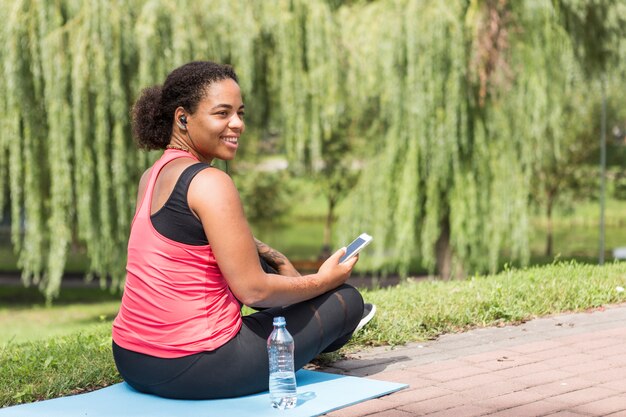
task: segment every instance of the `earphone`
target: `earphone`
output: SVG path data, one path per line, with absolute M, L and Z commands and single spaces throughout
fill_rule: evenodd
M 187 124 L 188 122 L 186 116 L 184 114 L 180 116 L 178 120 L 180 124 L 178 125 L 180 129 L 185 130 L 188 137 L 194 148 L 195 148 L 195 143 L 194 143 L 188 130 L 187 129 Z M 228 161 L 225 161 L 225 170 L 228 175 L 229 173 L 229 168 Z
M 195 144 L 188 130 L 187 126 L 188 122 L 187 118 L 185 114 L 183 114 L 179 116 L 178 121 L 178 127 L 182 130 L 184 130 L 191 143 L 193 148 L 195 149 Z

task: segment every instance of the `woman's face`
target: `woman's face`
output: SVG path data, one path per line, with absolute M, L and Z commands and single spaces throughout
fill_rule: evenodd
M 212 83 L 208 88 L 206 94 L 199 104 L 195 113 L 188 116 L 187 129 L 195 150 L 208 161 L 216 158 L 224 160 L 232 160 L 235 156 L 238 146 L 239 139 L 245 128 L 244 117 L 244 106 L 238 84 L 233 79 L 226 79 Z

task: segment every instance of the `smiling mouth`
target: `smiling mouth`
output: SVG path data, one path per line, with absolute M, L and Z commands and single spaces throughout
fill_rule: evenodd
M 223 137 L 220 139 L 228 143 L 233 144 L 238 144 L 238 137 Z

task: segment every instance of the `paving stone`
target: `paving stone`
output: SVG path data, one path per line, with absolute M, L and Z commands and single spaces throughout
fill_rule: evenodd
M 604 417 L 626 417 L 626 412 L 624 411 L 620 411 L 620 412 L 610 414 L 610 415 Z
M 462 391 L 458 393 L 466 398 L 468 403 L 475 403 L 480 405 L 480 402 L 487 399 L 497 397 L 503 395 L 521 391 L 525 388 L 525 386 L 507 381 L 502 381 L 501 383 L 484 385 Z
M 615 395 L 617 396 L 610 397 L 584 404 L 572 409 L 572 411 L 590 414 L 598 416 L 604 416 L 622 411 L 626 411 L 626 395 Z
M 562 345 L 556 348 L 550 349 L 532 353 L 527 356 L 530 358 L 536 359 L 537 361 L 542 360 L 550 360 L 552 364 L 553 359 L 568 357 L 573 357 L 583 355 L 578 350 L 566 345 Z
M 517 391 L 481 401 L 480 405 L 491 409 L 500 410 L 504 410 L 535 402 L 544 399 L 542 395 L 529 391 Z
M 586 343 L 580 346 L 587 352 L 591 353 L 596 354 L 600 351 L 610 347 L 614 347 L 622 343 L 622 341 L 611 338 L 603 338 L 599 339 L 591 340 L 587 339 Z M 624 348 L 622 344 L 621 349 L 617 349 L 619 352 L 624 353 Z
M 452 368 L 423 375 L 424 377 L 430 379 L 438 381 L 449 381 L 487 373 L 488 371 L 483 368 L 481 368 L 469 365 L 465 365 Z
M 525 417 L 545 416 L 556 411 L 561 410 L 562 404 L 561 404 L 543 400 L 537 402 L 527 403 L 500 411 L 494 414 L 498 416 Z
M 389 409 L 391 410 L 387 410 L 370 414 L 366 417 L 410 417 L 414 416 L 414 414 L 404 411 L 396 409 Z
M 624 393 L 626 393 L 626 378 L 622 378 L 624 379 L 613 381 L 608 382 L 598 385 L 598 386 L 603 388 L 607 388 L 616 391 Z
M 596 349 L 593 353 L 595 355 L 602 358 L 613 357 L 622 355 L 626 355 L 626 343 L 621 340 L 616 340 L 617 344 L 610 345 L 604 348 L 600 349 Z
M 626 395 L 619 395 L 617 396 L 612 396 L 576 407 L 571 411 L 585 413 L 595 415 L 604 416 L 618 412 L 626 412 Z
M 542 359 L 548 360 L 551 365 L 558 369 L 559 368 L 572 365 L 577 365 L 582 363 L 586 363 L 595 360 L 595 356 L 590 354 L 584 353 L 575 353 L 571 354 L 558 355 L 553 357 L 547 357 Z M 533 358 L 536 358 L 533 353 Z
M 455 393 L 451 390 L 435 386 L 432 386 L 415 389 L 401 391 L 389 396 L 382 397 L 380 400 L 400 405 L 419 402 L 427 400 L 436 399 Z
M 539 362 L 529 363 L 492 372 L 498 376 L 511 379 L 541 372 L 549 371 L 555 368 L 547 361 L 541 361 Z
M 580 375 L 581 378 L 584 378 L 594 382 L 601 383 L 605 383 L 615 381 L 622 381 L 626 376 L 626 367 L 620 367 L 616 368 L 612 367 L 610 368 L 601 370 Z
M 418 388 L 432 385 L 434 381 L 422 378 L 420 373 L 414 372 L 410 369 L 408 370 L 393 370 L 387 371 L 370 376 L 369 378 L 374 379 L 385 381 L 402 383 L 409 384 L 413 388 Z
M 476 417 L 483 416 L 489 413 L 489 410 L 483 407 L 478 406 L 474 405 L 463 405 L 455 407 L 449 409 L 427 414 L 428 417 Z
M 519 353 L 511 350 L 505 349 L 499 349 L 497 350 L 492 350 L 477 354 L 471 354 L 464 357 L 463 356 L 463 360 L 472 363 L 477 364 L 481 364 L 486 362 L 490 362 L 501 361 L 503 358 L 507 361 L 512 361 L 518 359 L 522 357 Z
M 626 334 L 623 330 L 623 328 L 619 327 L 621 328 L 615 328 L 603 331 L 598 333 L 602 336 L 626 340 Z
M 543 340 L 523 345 L 512 347 L 511 350 L 521 353 L 527 353 L 538 352 L 555 348 L 562 346 L 560 343 L 550 340 Z
M 410 344 L 404 347 L 367 349 L 324 369 L 333 372 L 409 384 L 409 388 L 381 398 L 369 401 L 328 414 L 335 417 L 369 416 L 376 417 L 403 417 L 415 415 L 424 415 L 461 417 L 468 416 L 510 416 L 523 417 L 536 415 L 559 417 L 599 416 L 626 417 L 626 304 L 605 307 L 592 312 L 562 314 L 530 321 L 518 326 L 476 329 L 463 333 L 445 335 L 436 340 Z
M 492 374 L 493 373 L 485 373 L 478 375 L 473 375 L 458 379 L 440 382 L 437 386 L 456 391 L 466 391 L 471 390 L 477 387 L 488 387 L 495 384 L 499 384 L 505 382 L 502 378 Z
M 492 413 L 488 414 L 489 417 L 521 417 L 517 414 L 513 414 L 510 410 L 500 410 Z
M 510 356 L 506 355 L 501 356 L 496 359 L 482 362 L 476 364 L 476 366 L 494 371 L 497 371 L 517 367 L 528 364 L 540 362 L 540 360 L 532 357 L 519 354 L 515 354 Z
M 401 410 L 414 413 L 418 415 L 431 414 L 437 412 L 464 405 L 464 398 L 455 393 L 422 401 L 409 403 L 396 407 Z
M 569 378 L 573 376 L 573 374 L 568 372 L 551 369 L 546 371 L 528 374 L 520 377 L 514 378 L 510 381 L 518 383 L 523 384 L 528 388 L 553 382 L 558 381 Z
M 608 361 L 601 359 L 595 359 L 595 360 L 578 364 L 565 366 L 559 368 L 564 371 L 572 373 L 581 375 L 589 373 L 611 368 L 612 366 Z
M 449 360 L 438 362 L 431 363 L 423 365 L 413 366 L 412 370 L 422 375 L 426 375 L 431 373 L 445 371 L 445 370 L 454 369 L 466 365 L 466 363 L 458 359 Z
M 388 367 L 395 369 L 401 369 L 426 365 L 435 364 L 440 364 L 451 360 L 455 360 L 458 356 L 453 353 L 449 352 L 439 352 L 426 355 L 421 355 L 417 357 L 411 358 L 411 360 L 395 364 L 392 364 Z
M 544 384 L 528 387 L 527 390 L 539 393 L 547 397 L 551 397 L 574 391 L 580 390 L 591 386 L 595 383 L 587 379 L 583 379 L 579 377 L 568 377 L 570 378 L 565 378 Z
M 483 345 L 473 346 L 468 346 L 459 348 L 451 349 L 447 349 L 441 352 L 442 355 L 448 355 L 453 358 L 459 357 L 463 357 L 474 354 L 482 352 L 489 352 L 495 347 L 487 344 Z
M 597 400 L 606 398 L 615 395 L 615 391 L 604 388 L 591 386 L 593 387 L 586 388 L 551 397 L 549 398 L 553 401 L 562 402 L 570 408 L 580 405 L 586 404 Z

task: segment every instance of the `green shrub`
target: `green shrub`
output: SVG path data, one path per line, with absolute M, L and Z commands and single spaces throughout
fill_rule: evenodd
M 262 172 L 252 170 L 240 173 L 235 176 L 235 181 L 241 197 L 247 219 L 251 222 L 259 223 L 279 220 L 289 213 L 292 205 L 290 201 L 290 196 L 293 190 L 293 186 L 286 171 L 266 172 Z

